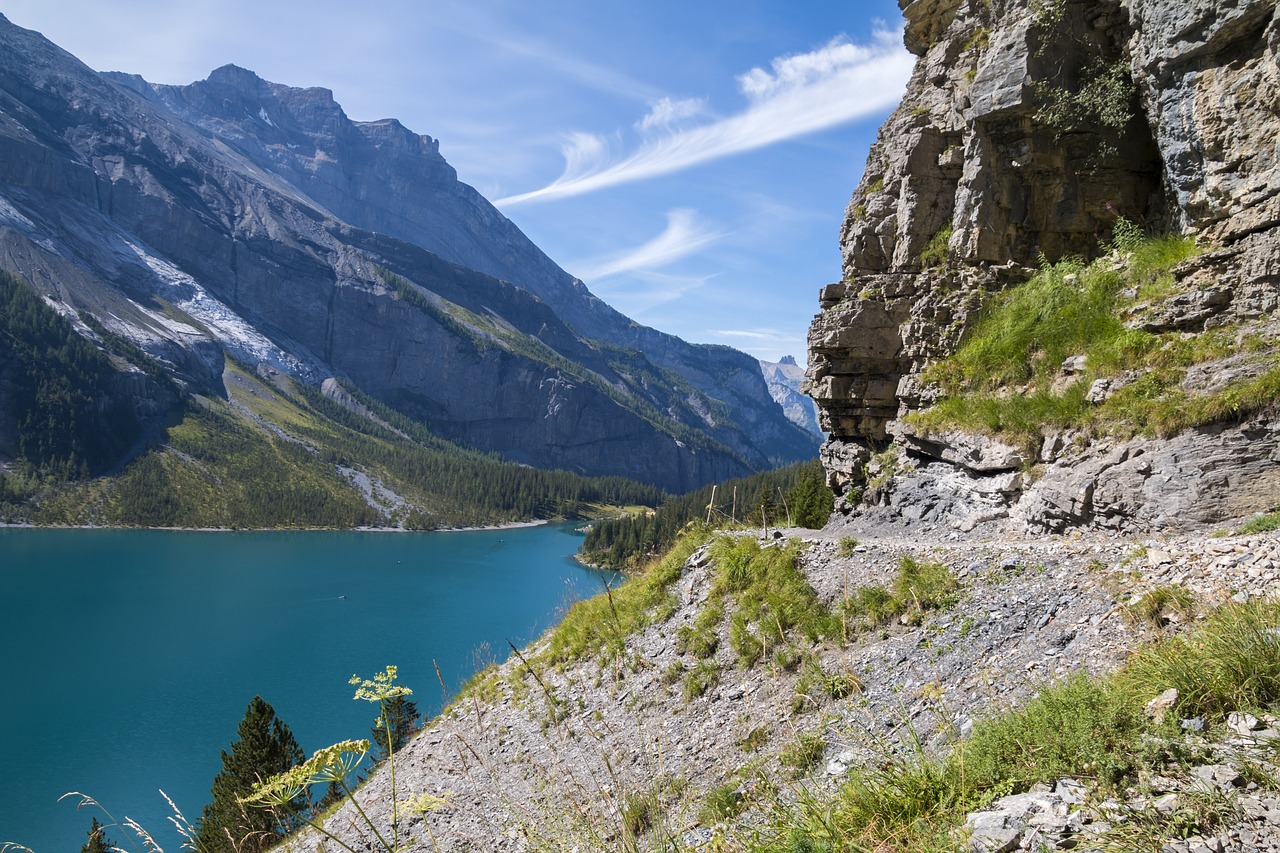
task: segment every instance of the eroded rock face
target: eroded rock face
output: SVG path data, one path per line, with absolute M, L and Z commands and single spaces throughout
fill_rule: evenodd
M 1280 13 L 1275 0 L 991 0 L 902 0 L 906 46 L 919 57 L 903 102 L 882 128 L 840 230 L 845 280 L 823 289 L 809 337 L 809 367 L 805 389 L 819 403 L 821 427 L 831 435 L 821 454 L 833 489 L 850 496 L 864 485 L 865 467 L 874 454 L 896 445 L 920 465 L 914 476 L 917 491 L 944 470 L 959 470 L 959 482 L 995 473 L 971 436 L 918 436 L 899 419 L 934 402 L 933 391 L 920 377 L 925 367 L 952 351 L 990 294 L 1028 277 L 1044 257 L 1095 256 L 1119 218 L 1196 235 L 1211 250 L 1176 271 L 1184 293 L 1146 313 L 1144 328 L 1195 332 L 1228 322 L 1273 317 L 1280 306 L 1280 68 Z M 1023 462 L 1051 466 L 1034 487 L 972 491 L 975 507 L 994 491 L 1002 496 L 996 515 L 1038 530 L 1090 523 L 1156 525 L 1224 517 L 1223 506 L 1245 512 L 1266 507 L 1239 497 L 1224 499 L 1212 484 L 1273 477 L 1278 438 L 1265 421 L 1159 444 L 1173 456 L 1154 461 L 1154 446 L 1143 451 L 1163 479 L 1129 478 L 1102 461 L 1114 448 L 1061 448 L 1023 453 Z M 1054 93 L 1091 87 L 1112 94 L 1089 116 L 1052 108 Z M 970 516 L 960 487 L 952 520 Z M 870 496 L 882 506 L 893 500 L 891 487 Z M 1175 481 L 1195 494 L 1165 498 Z

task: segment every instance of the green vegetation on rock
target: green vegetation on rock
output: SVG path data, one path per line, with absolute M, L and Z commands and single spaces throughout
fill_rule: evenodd
M 1116 226 L 1116 252 L 1088 264 L 1073 258 L 1044 266 L 1030 281 L 996 295 L 954 355 L 930 367 L 924 376 L 943 390 L 943 396 L 932 409 L 908 417 L 920 427 L 943 429 L 954 426 L 1001 437 L 1010 442 L 1036 445 L 1044 428 L 1088 428 L 1121 435 L 1138 433 L 1167 436 L 1204 424 L 1245 418 L 1280 400 L 1280 364 L 1263 340 L 1226 327 L 1196 335 L 1144 330 L 1141 318 L 1175 290 L 1172 268 L 1198 251 L 1192 239 L 1179 237 L 1141 238 L 1126 223 Z M 1184 388 L 1189 368 L 1242 353 L 1252 359 L 1258 369 L 1204 389 Z M 1090 398 L 1090 390 L 1099 379 L 1112 387 L 1104 399 Z
M 771 819 L 771 825 L 749 849 L 758 851 L 837 850 L 918 851 L 953 850 L 966 814 L 989 805 L 994 799 L 1064 778 L 1093 779 L 1103 793 L 1120 794 L 1143 773 L 1171 773 L 1186 756 L 1178 719 L 1198 717 L 1210 724 L 1223 722 L 1229 712 L 1273 710 L 1280 701 L 1280 647 L 1274 640 L 1280 625 L 1280 604 L 1253 602 L 1243 605 L 1230 604 L 1217 611 L 1193 635 L 1159 641 L 1137 652 L 1121 670 L 1107 677 L 1076 674 L 1042 688 L 1029 702 L 978 721 L 971 735 L 944 755 L 931 754 L 918 742 L 851 769 L 849 777 L 830 799 L 812 791 Z M 1144 712 L 1145 704 L 1174 687 L 1178 698 L 1161 721 Z M 1100 849 L 1139 849 L 1131 839 L 1102 835 L 1098 844 L 1116 843 Z M 1121 824 L 1114 832 L 1131 833 L 1134 827 Z M 1157 825 L 1151 837 L 1158 840 L 1164 831 Z M 1200 826 L 1187 825 L 1185 834 L 1193 834 Z

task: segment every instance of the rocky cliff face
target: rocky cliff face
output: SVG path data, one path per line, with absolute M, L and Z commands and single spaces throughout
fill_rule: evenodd
M 907 94 L 880 132 L 840 232 L 846 279 L 821 290 L 821 311 L 810 329 L 807 391 L 816 399 L 831 437 L 821 452 L 833 486 L 852 498 L 867 486 L 867 466 L 883 467 L 875 454 L 892 447 L 917 475 L 862 495 L 864 503 L 898 507 L 890 515 L 967 526 L 999 518 L 1037 530 L 1092 523 L 1150 526 L 1212 521 L 1269 506 L 1280 492 L 1280 424 L 1274 415 L 1192 431 L 1167 442 L 1120 442 L 1087 435 L 1048 436 L 1039 453 L 1013 453 L 978 435 L 922 435 L 901 418 L 934 402 L 938 391 L 921 380 L 923 368 L 952 352 L 993 293 L 1028 278 L 1045 257 L 1095 256 L 1121 216 L 1155 232 L 1194 234 L 1206 253 L 1176 269 L 1176 293 L 1147 309 L 1147 323 L 1189 334 L 1247 323 L 1273 348 L 1280 287 L 1280 74 L 1280 25 L 1275 0 L 1043 0 L 902 0 L 906 46 L 919 57 Z M 1035 483 L 1020 472 L 1037 465 Z
M 529 464 L 592 474 L 619 474 L 679 490 L 811 455 L 817 442 L 789 422 L 771 398 L 753 358 L 725 348 L 695 346 L 631 323 L 558 268 L 474 190 L 459 182 L 432 139 L 412 133 L 395 121 L 351 122 L 327 90 L 279 87 L 231 65 L 188 87 L 162 87 L 125 74 L 99 75 L 39 36 L 0 19 L 0 267 L 17 273 L 66 313 L 88 313 L 159 360 L 191 391 L 219 394 L 223 351 L 316 385 L 335 375 L 350 380 L 448 437 Z

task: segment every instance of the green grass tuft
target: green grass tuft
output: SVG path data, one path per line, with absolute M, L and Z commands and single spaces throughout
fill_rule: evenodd
M 1144 623 L 1161 629 L 1168 623 L 1172 614 L 1180 619 L 1194 615 L 1195 606 L 1193 597 L 1187 589 L 1178 585 L 1165 585 L 1151 589 L 1140 597 L 1138 601 L 1123 608 L 1123 612 L 1127 620 L 1135 624 Z
M 906 624 L 919 625 L 927 611 L 950 608 L 958 599 L 959 584 L 944 563 L 920 562 L 910 557 L 903 557 L 899 562 L 899 569 L 892 582 L 892 590 L 876 585 L 859 586 L 843 604 L 844 620 L 860 621 L 863 627 L 870 629 L 884 624 L 897 617 L 905 617 Z
M 1269 602 L 1250 602 L 1243 605 L 1231 605 L 1221 608 L 1192 636 L 1175 638 L 1149 647 L 1133 655 L 1118 678 L 1130 692 L 1149 699 L 1172 687 L 1179 691 L 1177 710 L 1182 717 L 1203 716 L 1213 719 L 1222 718 L 1232 710 L 1267 707 L 1280 703 L 1280 604 Z
M 1272 511 L 1252 518 L 1239 528 L 1238 533 L 1242 535 L 1250 535 L 1280 529 L 1280 511 Z

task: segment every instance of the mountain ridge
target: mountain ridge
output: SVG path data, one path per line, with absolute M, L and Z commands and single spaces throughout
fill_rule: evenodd
M 0 155 L 0 267 L 17 273 L 71 318 L 86 313 L 162 362 L 188 391 L 221 395 L 221 349 L 318 387 L 329 376 L 345 377 L 451 439 L 525 463 L 592 474 L 623 475 L 675 491 L 809 456 L 817 446 L 773 404 L 753 358 L 725 347 L 696 346 L 629 322 L 556 266 L 474 190 L 458 181 L 431 138 L 414 134 L 397 121 L 351 122 L 327 90 L 280 87 L 232 65 L 186 87 L 153 86 L 135 75 L 95 72 L 50 42 L 3 19 L 0 24 Z

